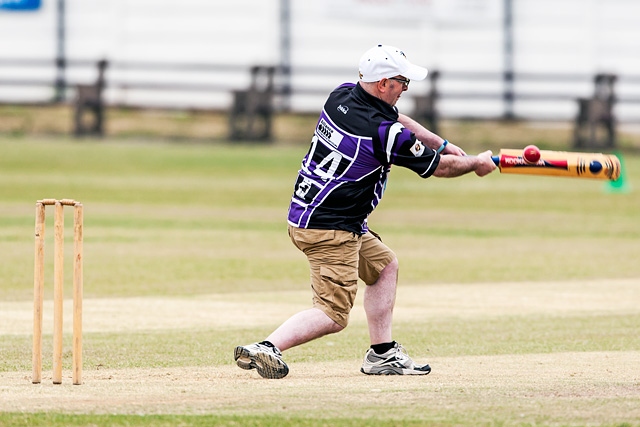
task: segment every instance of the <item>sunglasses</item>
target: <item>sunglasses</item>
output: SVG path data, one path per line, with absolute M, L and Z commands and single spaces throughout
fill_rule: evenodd
M 393 77 L 392 77 L 388 79 L 391 80 L 393 80 L 401 83 L 406 87 L 408 87 L 410 82 L 410 79 L 404 79 Z

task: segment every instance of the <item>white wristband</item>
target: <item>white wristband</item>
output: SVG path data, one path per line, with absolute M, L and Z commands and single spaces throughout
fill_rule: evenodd
M 449 143 L 448 140 L 445 139 L 442 144 L 437 150 L 437 153 L 440 154 L 445 148 L 448 144 Z

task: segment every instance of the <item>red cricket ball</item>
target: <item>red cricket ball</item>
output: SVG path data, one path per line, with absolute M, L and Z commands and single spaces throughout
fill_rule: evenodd
M 541 153 L 538 147 L 534 145 L 529 145 L 524 148 L 522 157 L 525 162 L 531 164 L 537 164 L 541 157 Z

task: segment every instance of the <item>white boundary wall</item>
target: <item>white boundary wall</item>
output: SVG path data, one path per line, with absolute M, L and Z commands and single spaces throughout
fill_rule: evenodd
M 339 83 L 356 80 L 358 57 L 368 48 L 380 42 L 402 48 L 413 62 L 444 72 L 440 91 L 501 90 L 502 82 L 447 81 L 446 72 L 503 72 L 503 0 L 291 0 L 291 61 L 293 68 L 334 67 L 354 71 L 327 75 L 293 74 L 293 88 L 311 86 L 327 92 Z M 66 0 L 66 58 L 71 59 L 93 60 L 228 64 L 248 67 L 255 64 L 277 64 L 281 61 L 280 43 L 280 0 Z M 513 0 L 514 72 L 592 75 L 598 72 L 612 72 L 624 76 L 640 76 L 640 2 L 636 0 Z M 0 12 L 0 58 L 53 59 L 56 55 L 56 0 L 42 0 L 42 8 L 35 12 Z M 231 93 L 168 92 L 108 89 L 107 101 L 127 104 L 192 108 L 227 108 L 231 102 Z M 249 84 L 249 74 L 233 71 L 208 74 L 113 70 L 108 71 L 109 80 L 157 82 L 168 81 L 227 85 L 240 90 Z M 445 100 L 439 104 L 443 115 L 495 116 L 502 114 L 502 101 Z M 573 117 L 576 107 L 574 102 L 515 103 L 515 114 Z M 586 96 L 592 94 L 591 80 L 556 83 L 516 83 L 516 90 L 550 92 L 572 92 Z M 0 86 L 0 101 L 40 101 L 51 99 L 51 89 Z M 0 79 L 14 77 L 55 79 L 55 69 L 18 68 L 5 65 L 0 67 Z M 295 95 L 290 103 L 294 110 L 318 111 L 325 95 Z M 398 106 L 404 111 L 411 109 L 410 95 L 426 92 L 427 82 L 415 82 Z M 96 71 L 92 69 L 69 69 L 66 76 L 69 81 L 92 81 Z M 618 95 L 640 98 L 639 85 L 628 84 L 623 77 L 617 85 Z M 640 108 L 627 104 L 618 106 L 620 116 L 640 117 Z

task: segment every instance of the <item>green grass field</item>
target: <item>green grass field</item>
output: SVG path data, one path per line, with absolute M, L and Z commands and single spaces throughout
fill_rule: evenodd
M 423 378 L 371 378 L 357 372 L 369 340 L 359 295 L 350 325 L 345 331 L 285 352 L 292 374 L 280 381 L 268 381 L 234 366 L 233 346 L 259 340 L 293 313 L 310 305 L 307 264 L 286 236 L 286 212 L 296 172 L 306 145 L 257 145 L 189 144 L 113 140 L 89 141 L 4 136 L 0 140 L 0 290 L 0 377 L 0 426 L 178 425 L 281 426 L 398 426 L 640 426 L 640 220 L 640 156 L 625 154 L 624 192 L 602 181 L 501 175 L 423 180 L 400 168 L 393 169 L 385 197 L 369 223 L 397 253 L 401 267 L 394 333 L 415 359 L 432 363 L 433 373 Z M 70 386 L 70 336 L 65 337 L 65 385 L 51 386 L 51 304 L 45 306 L 44 376 L 42 385 L 30 384 L 33 274 L 33 239 L 35 200 L 43 198 L 73 198 L 85 204 L 84 264 L 85 282 L 84 385 Z M 47 218 L 46 300 L 52 300 L 52 209 Z M 71 272 L 72 214 L 66 220 L 67 279 Z M 67 300 L 65 330 L 72 321 Z

